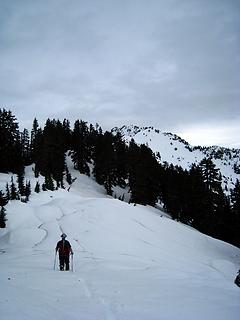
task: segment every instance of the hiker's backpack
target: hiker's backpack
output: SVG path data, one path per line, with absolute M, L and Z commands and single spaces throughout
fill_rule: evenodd
M 71 246 L 69 242 L 66 240 L 60 240 L 57 245 L 57 249 L 59 250 L 59 255 L 66 255 L 70 254 L 71 250 Z

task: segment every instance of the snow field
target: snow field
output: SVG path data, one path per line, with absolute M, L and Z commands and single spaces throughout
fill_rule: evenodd
M 167 218 L 161 211 L 150 207 L 134 206 L 106 196 L 103 189 L 88 177 L 79 175 L 69 192 L 62 190 L 33 194 L 30 201 L 26 205 L 18 201 L 13 201 L 7 205 L 8 228 L 0 231 L 0 259 L 1 269 L 0 312 L 2 320 L 24 319 L 44 320 L 42 319 L 99 320 L 189 320 L 195 319 L 238 320 L 240 315 L 240 290 L 233 282 L 240 263 L 240 250 L 233 246 L 206 236 L 191 228 Z M 53 270 L 56 244 L 62 232 L 66 233 L 74 251 L 74 272 L 60 272 L 56 262 L 56 270 Z

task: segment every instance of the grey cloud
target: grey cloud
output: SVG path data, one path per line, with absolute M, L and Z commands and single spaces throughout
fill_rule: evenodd
M 27 124 L 41 109 L 42 119 L 50 116 L 75 118 L 80 117 L 87 121 L 98 122 L 108 129 L 112 126 L 125 124 L 154 125 L 165 130 L 176 132 L 183 124 L 190 127 L 196 123 L 196 117 L 203 125 L 214 122 L 230 121 L 232 117 L 240 119 L 239 103 L 240 63 L 239 53 L 240 47 L 240 1 L 230 0 L 197 1 L 193 0 L 163 0 L 83 1 L 49 0 L 0 1 L 0 105 L 14 107 L 17 116 Z

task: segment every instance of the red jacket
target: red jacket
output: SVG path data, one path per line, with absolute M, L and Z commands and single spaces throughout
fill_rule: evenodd
M 65 240 L 60 240 L 57 244 L 56 248 L 56 251 L 60 252 L 59 253 L 59 255 L 70 255 L 68 254 L 72 253 L 72 249 L 70 244 L 69 241 Z

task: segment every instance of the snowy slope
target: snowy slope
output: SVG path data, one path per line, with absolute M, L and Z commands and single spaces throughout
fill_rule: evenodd
M 223 178 L 223 187 L 229 190 L 233 188 L 237 179 L 240 179 L 240 174 L 236 174 L 234 171 L 234 165 L 240 167 L 240 149 L 228 149 L 215 146 L 216 147 L 194 147 L 184 140 L 174 134 L 161 132 L 161 131 L 152 127 L 123 126 L 122 128 L 113 128 L 111 132 L 120 132 L 127 143 L 133 138 L 137 144 L 145 144 L 149 146 L 155 154 L 160 153 L 160 161 L 175 165 L 181 166 L 184 169 L 189 169 L 193 163 L 198 164 L 203 158 L 212 156 L 217 168 L 219 168 Z
M 0 231 L 0 262 L 1 266 L 0 281 L 0 310 L 1 320 L 21 319 L 84 320 L 189 320 L 195 319 L 238 320 L 240 315 L 240 290 L 233 282 L 240 263 L 240 249 L 204 235 L 184 225 L 167 218 L 158 210 L 150 207 L 134 206 L 106 196 L 104 189 L 89 178 L 72 171 L 72 176 L 77 178 L 69 191 L 63 190 L 33 194 L 27 204 L 12 200 L 7 206 L 8 227 Z M 54 248 L 62 232 L 66 233 L 74 251 L 74 272 L 61 272 L 53 269 L 54 259 Z M 31 168 L 26 173 L 33 183 Z M 7 179 L 7 175 L 0 175 L 2 183 Z

